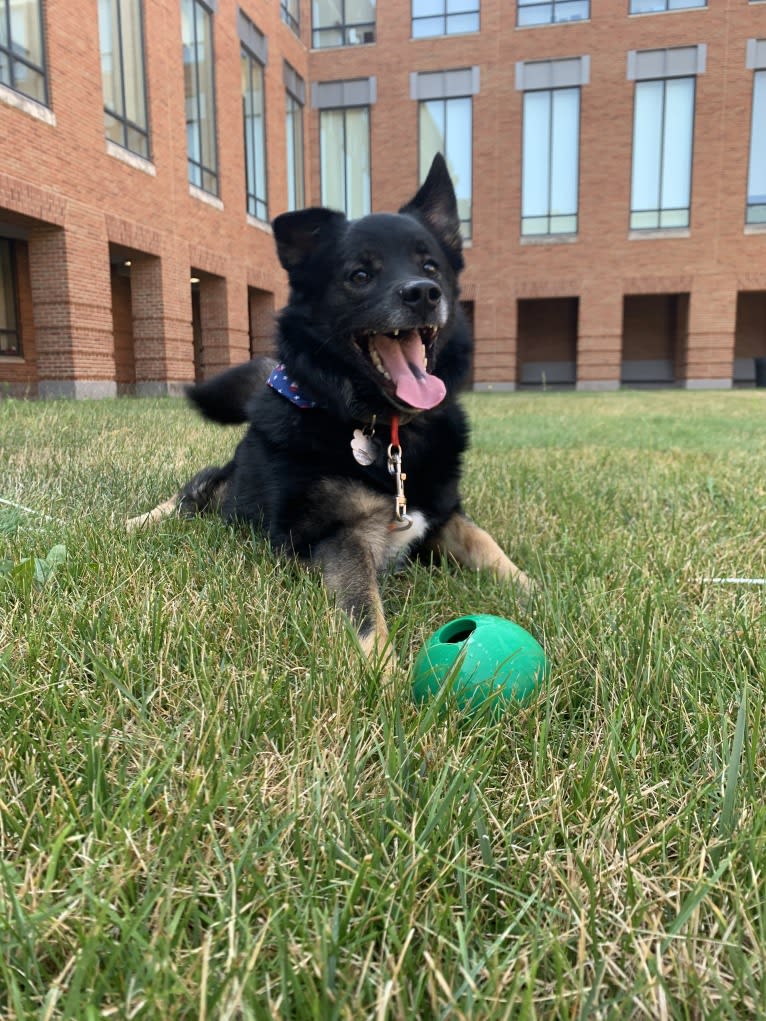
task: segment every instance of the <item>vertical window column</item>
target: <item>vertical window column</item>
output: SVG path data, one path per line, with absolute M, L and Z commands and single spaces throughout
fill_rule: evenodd
M 0 83 L 46 106 L 48 99 L 42 9 L 41 0 L 0 0 Z
M 441 152 L 446 160 L 456 194 L 462 234 L 465 240 L 472 238 L 472 131 L 473 95 L 478 94 L 480 85 L 480 75 L 478 66 L 453 70 L 410 74 L 410 97 L 419 101 L 419 182 L 424 181 L 436 153 Z
M 283 72 L 286 95 L 286 153 L 288 210 L 293 211 L 305 207 L 304 130 L 303 122 L 305 101 L 305 82 L 289 63 L 285 62 Z
M 99 0 L 98 8 L 105 132 L 107 139 L 148 160 L 150 154 L 145 78 L 142 7 L 141 0 Z
M 750 145 L 747 190 L 746 223 L 751 224 L 766 224 L 766 39 L 752 39 L 748 41 L 747 56 L 747 67 L 754 71 L 753 80 Z
M 550 61 L 519 62 L 516 66 L 516 88 L 523 92 L 521 213 L 521 236 L 541 236 L 572 235 L 578 232 L 580 103 L 581 87 L 589 83 L 590 59 L 584 56 Z
M 238 17 L 238 27 L 241 45 L 240 61 L 246 177 L 246 206 L 248 214 L 263 222 L 268 220 L 264 73 L 268 55 L 267 40 L 260 30 L 239 10 Z
M 370 109 L 376 99 L 376 79 L 372 77 L 345 81 L 317 83 L 312 84 L 312 105 L 320 110 L 320 155 L 321 201 L 323 205 L 342 211 L 351 218 L 369 214 L 371 205 L 370 142 Z
M 635 81 L 630 228 L 636 230 L 688 227 L 690 222 L 691 186 L 696 76 L 704 72 L 707 47 L 701 45 L 653 51 L 631 51 L 628 55 L 628 79 Z
M 181 12 L 188 165 L 189 183 L 215 196 L 219 193 L 213 50 L 213 14 L 215 0 L 204 3 L 200 0 L 181 0 Z

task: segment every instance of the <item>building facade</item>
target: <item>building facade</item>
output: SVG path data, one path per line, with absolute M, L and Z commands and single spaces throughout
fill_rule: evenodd
M 444 151 L 455 183 L 466 248 L 463 297 L 475 328 L 474 386 L 480 390 L 546 385 L 598 389 L 638 385 L 751 386 L 766 351 L 766 1 L 756 0 L 279 0 L 0 0 L 0 393 L 57 396 L 167 393 L 271 347 L 274 313 L 286 297 L 285 279 L 275 257 L 268 220 L 285 209 L 323 203 L 355 215 L 397 207 L 415 191 L 436 151 Z

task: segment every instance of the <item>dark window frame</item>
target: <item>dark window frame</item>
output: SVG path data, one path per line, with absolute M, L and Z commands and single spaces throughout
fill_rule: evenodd
M 12 239 L 0 237 L 0 246 L 7 246 L 10 270 L 11 290 L 13 302 L 13 313 L 15 321 L 14 329 L 7 328 L 0 324 L 0 337 L 5 338 L 11 337 L 15 339 L 15 345 L 13 350 L 4 350 L 0 345 L 0 358 L 23 357 L 22 333 L 19 309 L 19 301 L 18 278 L 16 254 L 16 245 Z
M 519 0 L 517 4 L 517 27 L 533 27 L 552 24 L 572 24 L 590 20 L 591 14 L 591 0 L 579 0 L 587 4 L 587 16 L 575 18 L 557 17 L 558 12 L 567 9 L 575 0 L 529 0 L 523 3 Z M 521 19 L 521 11 L 532 10 L 536 8 L 550 8 L 550 18 L 522 24 Z
M 254 69 L 259 69 L 261 77 L 261 90 L 263 109 L 262 113 L 263 151 L 263 165 L 259 181 L 259 168 L 255 148 L 253 152 L 248 145 L 246 125 L 245 96 L 242 97 L 243 109 L 243 131 L 246 166 L 245 184 L 247 213 L 262 222 L 268 222 L 268 135 L 266 121 L 267 116 L 266 105 L 266 85 L 265 64 L 241 41 L 241 58 L 248 59 L 248 86 L 252 88 Z M 256 192 L 251 192 L 249 186 L 249 175 L 247 171 L 252 158 L 253 163 Z M 257 194 L 259 182 L 262 186 L 262 195 Z
M 299 0 L 280 0 L 280 12 L 281 20 L 298 36 L 300 36 L 300 5 Z
M 40 34 L 42 64 L 38 65 L 20 55 L 14 48 L 11 30 L 10 0 L 1 0 L 0 16 L 5 22 L 7 46 L 0 44 L 0 50 L 6 57 L 10 73 L 10 78 L 7 82 L 0 79 L 0 83 L 31 100 L 50 108 L 50 98 L 47 71 L 47 54 L 45 24 L 42 0 L 36 0 Z M 43 88 L 43 96 L 42 100 L 19 87 L 14 73 L 15 67 L 18 62 L 41 76 Z
M 662 126 L 659 166 L 660 193 L 658 199 L 662 198 L 661 189 L 664 165 L 664 142 L 667 94 L 667 83 L 672 80 L 692 80 L 692 112 L 690 166 L 688 191 L 689 199 L 687 207 L 668 207 L 660 206 L 655 209 L 633 209 L 633 192 L 632 185 L 629 212 L 629 228 L 631 232 L 678 230 L 689 230 L 691 226 L 691 211 L 693 202 L 694 154 L 696 118 L 697 74 L 690 75 L 671 75 L 659 78 L 642 78 L 634 82 L 633 111 L 633 122 L 632 129 L 635 134 L 635 125 L 637 94 L 638 87 L 644 83 L 661 81 L 663 85 L 661 122 Z M 663 213 L 683 212 L 687 214 L 685 224 L 662 225 L 660 221 Z M 642 213 L 657 213 L 657 224 L 653 226 L 633 226 L 633 216 Z M 631 140 L 631 179 L 633 174 L 634 146 L 634 139 Z
M 706 8 L 709 3 L 705 0 L 701 4 L 692 0 L 682 1 L 681 6 L 673 7 L 668 6 L 672 0 L 654 0 L 654 2 L 662 3 L 664 6 L 656 10 L 633 10 L 637 0 L 628 0 L 628 15 L 647 15 L 672 12 L 683 10 L 698 10 Z
M 376 43 L 376 20 L 369 22 L 348 22 L 346 18 L 346 0 L 341 0 L 342 10 L 342 23 L 327 26 L 315 25 L 312 18 L 312 49 L 327 49 L 357 45 L 370 45 Z M 343 41 L 322 45 L 321 42 L 322 34 L 326 35 L 341 32 Z M 368 39 L 364 38 L 358 41 L 350 41 L 350 33 L 353 29 L 361 32 L 367 31 L 373 37 Z
M 582 163 L 581 142 L 582 138 L 582 84 L 572 85 L 552 86 L 545 88 L 524 89 L 522 94 L 521 143 L 520 217 L 521 237 L 525 239 L 533 238 L 573 238 L 579 236 L 582 175 L 581 171 Z M 548 129 L 547 212 L 544 217 L 524 217 L 524 193 L 523 189 L 524 171 L 524 100 L 529 93 L 551 93 L 551 108 Z M 577 205 L 574 214 L 552 214 L 551 209 L 551 193 L 553 180 L 552 163 L 553 143 L 553 93 L 576 90 L 578 94 L 577 121 L 577 151 L 576 184 Z M 575 230 L 559 231 L 551 231 L 551 220 L 565 216 L 575 218 Z M 547 222 L 547 232 L 524 232 L 524 220 L 539 220 L 544 218 Z
M 441 14 L 423 15 L 416 15 L 411 11 L 411 29 L 412 37 L 418 39 L 444 36 L 479 33 L 481 27 L 480 0 L 465 0 L 466 5 L 465 9 L 447 12 L 447 0 L 442 0 L 442 10 Z M 454 32 L 448 31 L 450 18 L 461 17 L 474 14 L 477 16 L 477 28 L 467 31 L 463 30 Z M 440 18 L 442 22 L 442 31 L 416 36 L 415 31 L 415 24 L 427 21 L 434 21 Z
M 766 196 L 762 197 L 764 201 L 751 202 L 749 192 L 750 174 L 754 133 L 756 128 L 755 119 L 756 110 L 755 105 L 756 80 L 759 75 L 763 76 L 764 92 L 766 96 L 766 68 L 756 67 L 753 72 L 753 83 L 751 95 L 751 120 L 750 145 L 748 154 L 746 188 L 746 200 L 745 223 L 749 225 L 766 226 Z
M 215 167 L 210 167 L 195 159 L 189 153 L 187 144 L 187 166 L 189 170 L 189 180 L 191 185 L 217 198 L 220 193 L 220 183 L 218 141 L 218 129 L 215 60 L 215 7 L 201 0 L 186 0 L 191 4 L 194 16 L 192 20 L 194 32 L 193 46 L 195 51 L 195 59 L 193 63 L 195 79 L 196 120 L 197 132 L 202 121 L 200 101 L 200 86 L 199 63 L 196 58 L 197 43 L 197 12 L 201 9 L 209 16 L 210 32 L 211 79 L 212 83 L 211 110 L 213 121 L 213 128 Z M 204 187 L 205 175 L 212 177 L 216 190 Z M 201 185 L 191 179 L 191 168 L 198 170 Z M 200 153 L 203 147 L 200 143 Z
M 138 0 L 139 20 L 139 28 L 141 43 L 141 63 L 140 72 L 143 77 L 144 87 L 143 91 L 145 127 L 135 122 L 104 104 L 104 112 L 121 126 L 123 140 L 119 142 L 109 139 L 129 151 L 147 160 L 151 160 L 151 154 L 148 91 L 148 82 L 146 74 L 145 35 L 144 6 L 142 0 Z M 118 0 L 116 7 L 117 18 L 116 35 L 120 53 L 120 71 L 119 80 L 122 109 L 126 110 L 125 67 L 122 28 L 122 0 Z M 138 152 L 128 144 L 128 131 L 133 131 L 145 139 L 146 145 L 145 152 Z

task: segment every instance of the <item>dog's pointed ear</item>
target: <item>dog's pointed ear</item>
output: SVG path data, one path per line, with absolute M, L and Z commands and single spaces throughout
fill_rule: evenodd
M 323 242 L 336 235 L 341 225 L 346 223 L 346 217 L 341 213 L 322 207 L 311 207 L 303 210 L 281 214 L 273 220 L 272 225 L 279 260 L 288 273 L 303 264 Z
M 415 215 L 421 219 L 444 245 L 458 256 L 462 250 L 462 240 L 460 232 L 460 223 L 455 192 L 446 162 L 442 153 L 437 153 L 434 157 L 426 179 L 412 200 L 400 209 L 401 213 Z

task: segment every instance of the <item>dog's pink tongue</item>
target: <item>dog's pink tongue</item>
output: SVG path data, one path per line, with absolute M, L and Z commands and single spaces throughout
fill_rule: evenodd
M 401 339 L 394 339 L 382 334 L 377 334 L 374 339 L 374 345 L 385 367 L 395 384 L 397 397 L 405 403 L 415 408 L 426 410 L 433 408 L 443 400 L 446 394 L 446 387 L 442 380 L 426 371 L 425 348 L 418 332 L 413 330 Z

